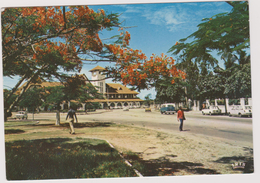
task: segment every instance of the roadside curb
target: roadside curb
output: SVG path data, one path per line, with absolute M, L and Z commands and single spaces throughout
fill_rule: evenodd
M 144 177 L 139 171 L 132 167 L 134 166 L 127 160 L 123 157 L 122 153 L 121 153 L 117 150 L 116 149 L 108 140 L 106 140 L 98 138 L 93 138 L 91 139 L 103 140 L 107 142 L 111 148 L 115 149 L 123 160 L 124 160 L 125 164 L 126 164 L 134 170 L 136 174 L 140 177 Z

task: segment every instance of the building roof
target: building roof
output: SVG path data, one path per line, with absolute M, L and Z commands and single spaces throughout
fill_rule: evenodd
M 116 83 L 106 83 L 106 84 L 108 87 L 108 93 L 111 94 L 139 94 L 139 93 L 128 88 L 123 85 Z
M 144 101 L 144 100 L 136 98 L 132 99 L 91 99 L 86 102 L 111 102 L 109 103 L 114 102 L 140 102 Z
M 39 83 L 30 83 L 28 88 L 27 89 L 31 88 L 32 86 L 34 87 L 38 87 L 36 86 L 41 87 L 50 87 L 59 86 L 63 85 L 59 82 L 43 82 Z M 21 87 L 19 87 L 15 93 L 18 94 L 21 92 L 27 83 L 28 82 L 24 83 Z
M 106 69 L 100 66 L 96 66 L 96 67 L 90 70 L 89 72 L 98 71 L 106 71 Z
M 64 85 L 60 82 L 40 82 L 36 83 L 30 83 L 28 88 L 27 89 L 31 88 L 32 87 L 43 87 L 41 88 L 50 87 L 60 86 Z M 18 88 L 18 90 L 14 93 L 19 94 L 27 83 L 26 81 L 22 86 Z M 90 82 L 86 75 L 84 74 L 80 74 L 82 75 L 78 75 L 81 76 L 87 83 L 91 83 Z

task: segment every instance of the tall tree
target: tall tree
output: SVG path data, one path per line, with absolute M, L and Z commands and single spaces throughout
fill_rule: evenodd
M 19 103 L 19 104 L 20 107 L 24 107 L 28 108 L 29 111 L 33 111 L 33 120 L 34 118 L 34 113 L 36 108 L 41 106 L 43 102 L 42 99 L 42 88 L 30 87 L 32 88 L 30 88 L 25 92 L 24 96 Z
M 22 82 L 27 81 L 27 85 L 24 85 L 23 89 L 11 105 L 5 107 L 5 112 L 10 112 L 18 101 L 19 101 L 30 84 L 32 82 L 39 77 L 50 79 L 56 78 L 60 80 L 64 77 L 70 76 L 63 73 L 74 72 L 79 72 L 82 66 L 82 62 L 78 55 L 82 53 L 91 54 L 96 54 L 101 52 L 103 46 L 98 34 L 102 29 L 108 28 L 119 25 L 117 15 L 113 14 L 105 15 L 104 11 L 95 12 L 86 6 L 76 6 L 74 7 L 40 7 L 18 8 L 6 8 L 2 13 L 2 25 L 3 69 L 4 76 L 20 76 L 20 80 L 6 99 L 10 98 L 20 86 Z
M 68 102 L 75 100 L 82 103 L 89 102 L 89 99 L 98 98 L 100 97 L 100 95 L 92 84 L 86 82 L 83 76 L 81 75 L 75 75 L 74 77 L 70 78 L 67 79 L 62 85 L 51 87 L 44 88 L 44 94 L 45 92 L 44 101 L 44 105 L 55 105 L 56 107 L 56 125 L 60 125 L 60 104 L 67 101 Z
M 224 62 L 226 72 L 222 73 L 222 77 L 225 77 L 225 81 L 233 81 L 237 71 L 241 68 L 240 73 L 243 72 L 244 75 L 248 75 L 248 71 L 250 74 L 250 56 L 247 55 L 247 51 L 250 47 L 249 40 L 250 42 L 249 33 L 249 20 L 248 1 L 229 1 L 228 4 L 232 6 L 232 10 L 230 12 L 217 14 L 210 18 L 204 18 L 201 24 L 197 25 L 199 29 L 186 38 L 182 39 L 175 43 L 169 50 L 172 54 L 180 56 L 185 62 L 190 61 L 198 65 L 200 69 L 200 73 L 204 78 L 209 77 L 214 77 L 209 75 L 210 72 L 214 70 L 214 68 L 218 66 L 218 60 L 213 55 L 215 50 Z M 225 93 L 229 96 L 235 97 L 234 94 L 243 90 L 245 95 L 250 95 L 251 91 L 251 85 L 244 86 L 249 88 L 246 90 L 239 87 L 243 86 L 232 88 L 236 90 L 236 93 L 228 88 L 230 83 L 225 83 Z M 240 79 L 242 77 L 235 77 L 235 78 Z M 215 80 L 218 76 L 214 76 Z M 246 83 L 250 83 L 248 79 Z M 186 63 L 186 68 L 189 67 Z M 248 69 L 241 69 L 245 67 Z
M 39 77 L 43 80 L 51 80 L 55 78 L 61 81 L 65 78 L 70 77 L 69 72 L 79 72 L 82 67 L 82 62 L 86 61 L 107 62 L 112 62 L 116 63 L 116 67 L 107 67 L 107 77 L 112 77 L 123 82 L 125 84 L 130 84 L 138 89 L 149 88 L 161 75 L 178 76 L 186 77 L 182 71 L 176 69 L 174 65 L 174 59 L 163 55 L 159 56 L 152 55 L 149 60 L 140 50 L 134 50 L 129 47 L 130 34 L 119 24 L 118 14 L 107 14 L 102 10 L 95 12 L 87 6 L 70 6 L 68 7 L 34 7 L 6 8 L 2 13 L 2 30 L 3 64 L 4 76 L 19 76 L 20 78 L 10 94 L 6 99 L 12 96 L 24 81 L 27 83 L 11 105 L 5 106 L 5 113 L 9 113 L 21 98 L 31 83 L 35 81 Z M 119 28 L 120 34 L 112 37 L 117 38 L 114 43 L 108 44 L 104 44 L 99 37 L 100 30 L 110 30 L 115 27 Z
M 167 102 L 169 103 L 178 102 L 176 103 L 185 101 L 186 94 L 185 92 L 185 88 L 187 83 L 185 82 L 180 78 L 175 78 L 175 82 L 174 84 L 172 83 L 171 82 L 170 78 L 162 78 L 156 82 L 155 88 L 157 93 L 156 96 L 156 101 L 157 101 L 161 103 Z
M 146 95 L 145 98 L 144 104 L 148 106 L 149 108 L 152 101 L 151 97 L 151 93 L 150 93 Z

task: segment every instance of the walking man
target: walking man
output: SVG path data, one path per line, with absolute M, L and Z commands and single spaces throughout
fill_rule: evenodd
M 183 107 L 179 107 L 179 109 L 177 113 L 177 120 L 181 122 L 180 123 L 179 130 L 182 131 L 183 131 L 183 122 L 185 119 L 184 112 L 182 108 Z
M 73 107 L 70 107 L 70 109 L 67 114 L 66 119 L 66 121 L 68 117 L 69 118 L 70 132 L 70 134 L 75 134 L 74 125 L 74 115 L 77 123 L 78 121 L 75 111 L 71 108 Z

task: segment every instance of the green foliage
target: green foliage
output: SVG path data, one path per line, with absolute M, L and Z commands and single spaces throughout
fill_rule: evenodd
M 106 142 L 99 140 L 82 140 L 79 142 L 68 143 L 73 139 L 63 138 L 58 138 L 56 139 L 44 139 L 29 141 L 18 141 L 6 143 L 6 168 L 7 180 L 26 180 L 49 179 L 60 179 L 83 178 L 93 178 L 116 177 L 132 177 L 136 176 L 133 170 L 128 166 L 124 162 L 117 152 L 109 146 Z
M 246 65 L 237 66 L 234 70 L 233 74 L 228 78 L 225 84 L 225 91 L 224 93 L 228 95 L 230 99 L 231 98 L 240 98 L 251 97 L 251 65 L 249 64 L 244 64 Z
M 53 87 L 46 87 L 45 90 L 45 100 L 44 105 L 53 104 L 59 104 L 64 101 L 65 95 L 64 91 L 65 87 L 63 86 L 57 86 Z
M 238 99 L 229 99 L 229 105 L 240 105 L 240 100 Z
M 7 106 L 11 105 L 17 96 L 18 95 L 14 94 L 9 98 L 9 100 L 4 100 L 4 106 L 6 106 L 9 105 Z M 12 92 L 9 90 L 4 89 L 4 97 L 3 95 L 4 99 L 8 98 L 6 97 Z
M 86 109 L 91 109 L 95 110 L 96 109 L 100 109 L 101 107 L 99 103 L 97 102 L 87 102 L 86 107 Z
M 201 76 L 200 89 L 200 95 L 208 99 L 223 98 L 225 97 L 224 92 L 225 88 L 224 84 L 225 84 L 220 76 L 212 73 L 209 74 L 209 75 L 202 77 Z
M 42 99 L 42 89 L 40 88 L 32 87 L 34 88 L 29 88 L 25 93 L 22 99 L 19 103 L 20 108 L 21 107 L 25 107 L 28 108 L 29 111 L 32 111 L 37 107 L 41 106 L 43 102 L 41 99 Z
M 167 103 L 176 102 L 181 102 L 185 100 L 185 96 L 186 96 L 185 92 L 185 88 L 187 85 L 187 83 L 180 78 L 175 78 L 175 83 L 173 84 L 171 83 L 171 79 L 169 78 L 164 78 L 156 82 L 155 88 L 157 92 L 156 97 L 156 101 L 159 101 L 159 103 L 169 102 Z
M 231 98 L 246 97 L 251 97 L 251 82 L 250 57 L 247 53 L 247 49 L 250 49 L 249 28 L 249 20 L 248 1 L 229 1 L 228 4 L 232 6 L 232 10 L 230 12 L 217 14 L 210 18 L 204 18 L 201 24 L 197 25 L 199 29 L 186 38 L 181 39 L 167 51 L 179 56 L 180 63 L 181 67 L 185 70 L 188 75 L 186 79 L 188 84 L 191 88 L 188 87 L 188 91 L 187 93 L 189 98 L 221 98 L 227 96 Z M 216 52 L 224 62 L 225 70 L 220 68 L 218 65 L 218 60 L 211 55 Z M 199 73 L 193 73 L 189 70 L 190 66 L 192 69 L 192 64 L 196 66 L 198 65 Z M 215 73 L 210 73 L 214 70 Z M 192 84 L 197 82 L 197 84 Z
M 51 105 L 55 105 L 59 106 L 62 102 L 67 101 L 75 100 L 78 102 L 78 103 L 77 104 L 73 102 L 70 103 L 70 106 L 75 110 L 79 107 L 78 104 L 79 103 L 83 103 L 88 102 L 91 106 L 90 102 L 87 101 L 94 98 L 100 98 L 100 95 L 95 88 L 90 82 L 86 84 L 84 79 L 76 77 L 71 77 L 73 78 L 68 78 L 68 81 L 63 85 L 62 86 L 48 87 L 45 88 L 45 97 L 44 95 L 45 100 L 43 106 Z M 99 108 L 94 103 L 95 108 Z
M 147 105 L 149 108 L 152 100 L 151 99 L 151 94 L 147 94 L 145 97 L 144 105 Z

